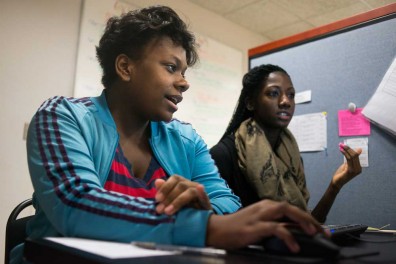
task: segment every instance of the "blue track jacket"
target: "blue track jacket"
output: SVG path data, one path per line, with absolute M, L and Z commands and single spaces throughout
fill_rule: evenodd
M 54 97 L 44 102 L 33 118 L 29 127 L 27 142 L 28 164 L 34 190 L 33 199 L 36 210 L 36 216 L 28 225 L 28 235 L 32 238 L 51 236 L 79 237 L 103 240 L 126 242 L 134 240 L 193 246 L 205 246 L 207 222 L 212 211 L 184 208 L 173 216 L 156 213 L 154 201 L 107 191 L 103 187 L 106 181 L 119 139 L 115 123 L 111 115 L 103 92 L 101 96 L 89 98 L 77 98 Z M 219 174 L 203 140 L 190 125 L 173 119 L 170 123 L 158 122 L 151 122 L 151 135 L 150 144 L 156 158 L 168 175 L 177 174 L 195 182 L 203 184 L 216 214 L 224 214 L 236 212 L 241 206 L 239 198 L 233 194 Z M 13 263 L 17 263 L 21 256 L 23 245 L 12 251 Z

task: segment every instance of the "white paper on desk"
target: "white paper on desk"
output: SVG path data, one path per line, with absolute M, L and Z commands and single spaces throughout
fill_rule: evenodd
M 396 118 L 393 116 L 396 111 L 396 56 L 391 65 L 387 71 L 376 91 L 362 111 L 362 114 L 381 127 L 395 135 L 396 135 Z
M 145 257 L 167 255 L 180 254 L 180 253 L 172 251 L 153 250 L 141 248 L 128 243 L 111 242 L 107 241 L 94 240 L 78 238 L 62 237 L 48 237 L 44 239 L 57 243 L 61 244 L 65 246 L 74 248 L 104 257 L 113 259 L 126 258 L 132 258 Z
M 294 116 L 289 124 L 288 128 L 293 134 L 298 144 L 300 152 L 321 151 L 325 150 L 327 147 L 327 115 L 324 111 L 319 113 L 316 113 Z

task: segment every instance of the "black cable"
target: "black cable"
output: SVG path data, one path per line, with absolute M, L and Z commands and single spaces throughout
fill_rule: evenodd
M 359 236 L 355 236 L 351 234 L 344 234 L 347 236 L 354 239 L 365 242 L 376 243 L 387 243 L 396 242 L 396 234 L 393 234 L 393 237 L 390 239 L 382 240 L 378 240 L 364 239 Z

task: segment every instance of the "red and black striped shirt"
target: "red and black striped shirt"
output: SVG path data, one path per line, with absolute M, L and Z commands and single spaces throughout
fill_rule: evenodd
M 150 199 L 154 199 L 156 192 L 155 186 L 154 184 L 155 180 L 160 178 L 165 179 L 168 177 L 163 169 L 153 155 L 146 173 L 142 179 L 134 177 L 132 171 L 132 167 L 128 160 L 126 159 L 120 146 L 118 144 L 116 151 L 107 180 L 104 187 L 106 190 L 120 193 L 136 197 L 140 197 Z

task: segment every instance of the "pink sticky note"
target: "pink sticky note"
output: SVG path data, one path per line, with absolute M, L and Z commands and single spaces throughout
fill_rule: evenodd
M 339 136 L 353 136 L 370 135 L 371 132 L 370 127 L 370 123 L 362 114 L 362 108 L 357 108 L 355 112 L 353 114 L 351 111 L 347 110 L 339 110 L 338 115 Z

